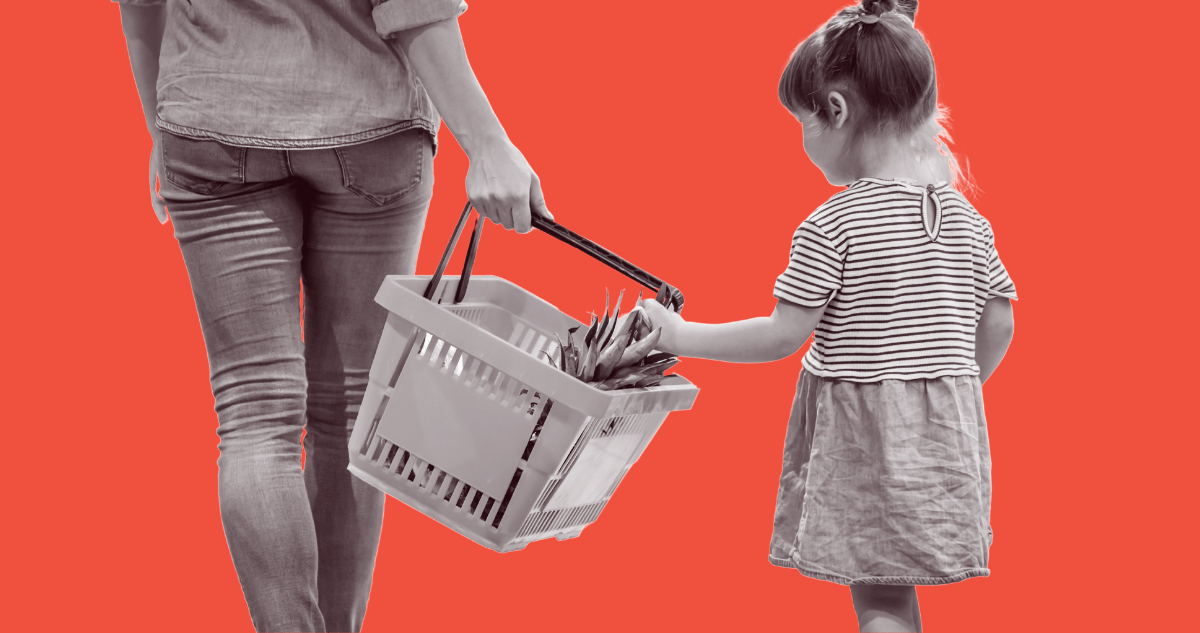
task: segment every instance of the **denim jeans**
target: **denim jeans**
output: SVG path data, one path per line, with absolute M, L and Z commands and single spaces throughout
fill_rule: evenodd
M 189 275 L 207 350 L 220 440 L 218 488 L 222 520 L 230 552 L 257 631 L 358 631 L 364 618 L 382 522 L 385 495 L 347 472 L 349 438 L 387 312 L 372 300 L 386 274 L 413 274 L 433 184 L 431 136 L 418 128 L 354 146 L 314 150 L 275 150 L 237 147 L 162 133 L 163 178 L 161 187 Z

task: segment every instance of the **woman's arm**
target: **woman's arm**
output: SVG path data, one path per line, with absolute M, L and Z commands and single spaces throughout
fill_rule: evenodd
M 519 151 L 509 140 L 469 64 L 457 19 L 453 18 L 398 32 L 391 41 L 405 56 L 439 112 L 471 161 L 466 183 L 468 195 L 478 210 L 495 222 L 524 233 L 531 229 L 530 211 L 551 219 L 546 207 L 538 178 Z
M 120 4 L 122 28 L 125 36 L 137 90 L 140 98 L 148 130 L 154 137 L 159 133 L 155 125 L 157 101 L 156 85 L 159 69 L 159 57 L 165 26 L 166 4 L 144 5 Z
M 668 310 L 656 301 L 647 299 L 641 304 L 655 327 L 663 327 L 658 349 L 681 356 L 744 363 L 755 363 L 775 361 L 794 354 L 809 338 L 823 315 L 825 308 L 806 308 L 779 300 L 772 315 L 722 324 L 707 324 L 686 322 L 678 314 Z
M 981 383 L 986 382 L 1000 363 L 1008 348 L 1014 333 L 1014 321 L 1010 299 L 1002 297 L 991 297 L 986 303 L 976 331 L 975 354 L 976 362 L 980 369 L 979 376 Z
M 159 57 L 165 26 L 166 4 L 148 5 L 120 4 L 121 19 L 135 81 L 147 127 L 153 141 L 149 175 L 149 182 L 152 205 L 161 221 L 166 218 L 162 200 L 156 192 L 159 163 L 157 148 L 160 131 L 156 127 L 157 92 L 156 87 L 159 70 Z

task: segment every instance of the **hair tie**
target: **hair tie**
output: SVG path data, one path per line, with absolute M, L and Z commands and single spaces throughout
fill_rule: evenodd
M 861 23 L 868 24 L 874 24 L 880 21 L 880 16 L 872 14 L 860 13 L 857 17 L 857 21 Z

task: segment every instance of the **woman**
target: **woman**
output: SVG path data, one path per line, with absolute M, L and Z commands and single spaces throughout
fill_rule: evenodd
M 466 190 L 475 207 L 493 222 L 528 233 L 531 211 L 549 217 L 537 177 L 506 135 L 469 67 L 456 18 L 467 8 L 461 0 L 253 0 L 117 0 L 147 126 L 155 142 L 150 163 L 151 200 L 162 223 L 169 213 L 189 274 L 208 353 L 220 441 L 219 494 L 225 536 L 257 630 L 355 631 L 363 621 L 382 521 L 384 495 L 347 472 L 347 442 L 386 314 L 372 299 L 385 274 L 413 274 L 433 182 L 432 165 L 440 113 L 471 160 Z M 301 437 L 308 462 L 301 470 Z

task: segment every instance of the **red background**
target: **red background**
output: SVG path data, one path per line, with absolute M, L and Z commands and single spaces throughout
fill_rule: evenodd
M 996 229 L 998 247 L 1019 290 L 1015 344 L 986 390 L 995 480 L 991 578 L 919 590 L 926 630 L 1137 629 L 1177 626 L 1194 587 L 1196 409 L 1189 404 L 1194 381 L 1195 203 L 1195 3 L 1153 4 L 923 1 L 918 22 L 932 45 L 957 145 L 982 187 L 974 202 Z M 170 228 L 156 223 L 144 188 L 148 142 L 115 6 L 98 1 L 12 3 L 3 19 L 4 114 L 1 344 L 4 398 L 3 521 L 5 629 L 250 630 L 249 616 L 224 542 L 215 487 L 217 444 L 205 355 L 185 270 Z M 773 278 L 784 268 L 791 233 L 812 209 L 835 191 L 802 154 L 800 128 L 776 100 L 776 81 L 791 49 L 844 2 L 572 2 L 475 0 L 460 21 L 474 67 L 506 129 L 540 175 L 556 219 L 683 289 L 693 321 L 731 320 L 769 313 Z M 855 629 L 848 590 L 765 562 L 786 423 L 800 355 L 772 364 L 742 366 L 686 359 L 677 369 L 702 389 L 693 411 L 672 414 L 599 519 L 573 542 L 537 542 L 519 553 L 496 555 L 390 499 L 366 630 Z M 521 236 L 488 227 L 476 272 L 504 276 L 578 317 L 599 308 L 605 289 L 634 288 L 622 277 L 542 234 Z M 464 199 L 465 158 L 446 130 L 419 274 L 431 273 Z

